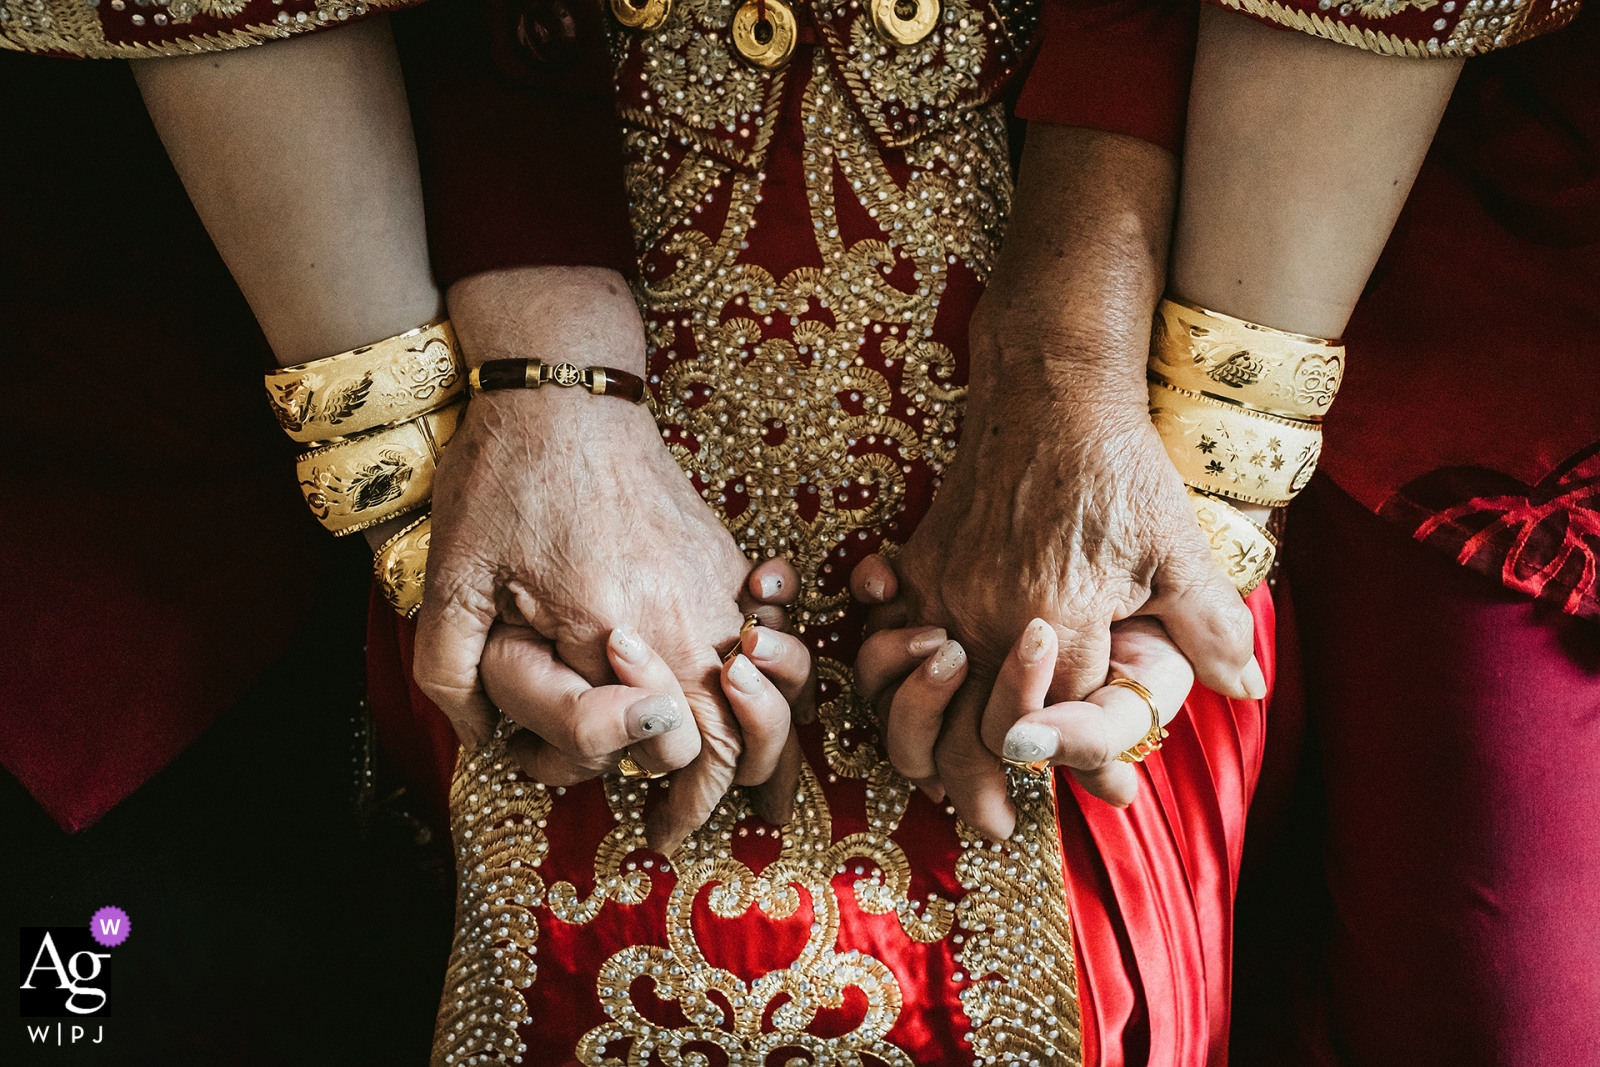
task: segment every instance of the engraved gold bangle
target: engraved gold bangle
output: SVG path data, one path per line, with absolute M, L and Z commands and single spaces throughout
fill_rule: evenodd
M 1341 342 L 1280 331 L 1168 298 L 1157 307 L 1149 365 L 1150 372 L 1175 387 L 1280 416 L 1316 421 L 1326 414 L 1338 391 L 1345 363 L 1345 351 Z
M 332 444 L 300 456 L 297 463 L 298 480 L 309 507 L 324 526 L 339 537 L 362 530 L 421 507 L 431 499 L 432 477 L 439 455 L 454 433 L 465 403 L 457 403 L 418 419 Z
M 310 363 L 277 369 L 264 376 L 272 411 L 287 434 L 298 443 L 314 443 L 335 440 L 412 420 L 443 407 L 465 390 L 465 370 L 449 320 L 440 320 L 382 341 Z
M 1151 727 L 1137 743 L 1116 757 L 1120 762 L 1141 763 L 1150 755 L 1159 750 L 1169 734 L 1161 725 L 1159 709 L 1150 690 L 1141 683 L 1131 678 L 1119 676 L 1108 681 L 1107 686 L 1125 688 L 1139 696 L 1145 703 L 1151 714 Z
M 1274 507 L 1286 504 L 1308 483 L 1315 470 L 1323 441 L 1320 425 L 1262 413 L 1153 380 L 1149 384 L 1150 414 L 1161 440 L 1184 482 L 1194 488 L 1244 502 Z
M 1243 596 L 1249 594 L 1271 571 L 1276 549 L 1276 541 L 1267 530 L 1226 501 L 1189 488 L 1188 495 L 1201 530 L 1210 547 L 1213 560 Z
M 431 513 L 425 512 L 381 545 L 374 556 L 374 575 L 380 592 L 395 611 L 408 620 L 414 618 L 420 608 L 423 597 L 427 559 L 431 540 Z

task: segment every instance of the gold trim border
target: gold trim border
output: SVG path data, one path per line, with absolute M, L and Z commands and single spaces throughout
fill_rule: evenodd
M 1469 11 L 1465 9 L 1436 49 L 1412 40 L 1349 24 L 1330 17 L 1286 6 L 1273 0 L 1212 0 L 1216 3 L 1265 21 L 1327 40 L 1388 56 L 1415 58 L 1459 58 L 1482 54 L 1512 45 L 1564 26 L 1575 18 L 1581 5 L 1573 2 L 1540 19 L 1535 30 L 1529 32 L 1530 17 L 1540 0 L 1527 0 L 1521 11 L 1523 18 L 1512 28 L 1501 27 L 1500 39 L 1486 47 L 1479 47 L 1480 35 L 1470 30 Z

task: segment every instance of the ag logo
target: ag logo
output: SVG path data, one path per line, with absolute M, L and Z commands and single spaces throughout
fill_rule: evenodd
M 110 953 L 93 938 L 88 927 L 21 927 L 19 953 L 22 971 L 20 989 L 20 1016 L 25 1017 L 109 1017 Z

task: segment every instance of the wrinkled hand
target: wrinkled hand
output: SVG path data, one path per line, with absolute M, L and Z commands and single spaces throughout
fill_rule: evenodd
M 480 669 L 486 694 L 509 719 L 527 728 L 511 739 L 510 750 L 533 780 L 556 786 L 570 785 L 614 770 L 624 754 L 646 768 L 661 769 L 685 765 L 679 750 L 692 731 L 679 731 L 684 696 L 670 669 L 631 627 L 611 631 L 606 650 L 617 684 L 593 685 L 558 659 L 551 643 L 530 626 L 497 621 L 491 629 Z M 763 626 L 743 635 L 738 653 L 722 665 L 720 687 L 739 723 L 773 723 L 791 716 L 805 722 L 814 708 L 814 679 L 809 653 L 796 638 Z M 790 819 L 801 762 L 797 738 L 792 729 L 783 733 L 763 730 L 745 743 L 734 784 L 752 786 L 750 797 L 758 815 L 775 826 Z M 797 578 L 787 561 L 773 559 L 751 571 L 740 607 L 780 627 L 785 623 L 781 606 L 792 602 L 798 591 Z
M 435 476 L 427 590 L 419 617 L 414 672 L 419 685 L 449 716 L 466 744 L 482 744 L 499 717 L 478 670 L 496 622 L 522 629 L 521 654 L 498 642 L 496 665 L 517 664 L 545 684 L 504 679 L 504 696 L 535 724 L 545 741 L 575 748 L 578 759 L 637 734 L 649 742 L 636 751 L 646 769 L 675 772 L 672 787 L 647 826 L 652 846 L 669 853 L 708 818 L 733 782 L 762 780 L 783 757 L 791 716 L 736 665 L 725 671 L 718 652 L 735 642 L 743 618 L 738 597 L 751 566 L 669 453 L 648 409 L 570 388 L 486 392 L 472 400 Z M 584 361 L 641 371 L 644 351 L 642 324 L 623 280 L 606 271 L 544 268 L 473 277 L 451 288 L 451 307 L 464 350 L 476 361 L 513 355 L 553 360 L 581 351 Z M 610 724 L 588 724 L 591 708 L 610 716 Z M 551 774 L 551 757 L 527 753 Z M 746 697 L 730 700 L 723 683 Z
M 991 836 L 1008 835 L 1014 818 L 996 753 L 1019 712 L 1014 702 L 990 695 L 1005 658 L 1031 619 L 1042 618 L 1052 627 L 1052 675 L 1047 697 L 1053 701 L 1080 701 L 1103 685 L 1110 667 L 1114 623 L 1138 615 L 1157 618 L 1204 683 L 1230 696 L 1260 696 L 1265 684 L 1252 655 L 1252 622 L 1235 589 L 1214 565 L 1180 482 L 1140 402 L 1058 400 L 1054 390 L 1031 387 L 1014 392 L 994 382 L 974 390 L 961 448 L 931 509 L 893 566 L 878 558 L 862 562 L 851 582 L 859 600 L 892 600 L 873 615 L 876 626 L 933 625 L 957 638 L 967 658 L 965 683 L 949 704 L 949 730 L 936 734 L 927 728 L 895 744 L 920 748 L 919 767 L 932 760 L 937 778 L 962 816 Z

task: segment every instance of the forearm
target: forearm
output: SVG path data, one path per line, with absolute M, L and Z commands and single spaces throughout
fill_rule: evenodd
M 1172 258 L 1171 291 L 1183 300 L 1281 330 L 1329 338 L 1339 338 L 1405 201 L 1460 71 L 1460 60 L 1395 58 L 1268 27 L 1237 13 L 1208 6 L 1202 12 L 1185 147 L 1182 190 Z
M 979 405 L 1009 377 L 1021 376 L 1053 398 L 1106 404 L 1142 411 L 1151 314 L 1161 295 L 1177 185 L 1177 162 L 1172 154 L 1143 140 L 1092 130 L 1032 122 L 1029 128 L 1006 244 L 974 323 L 974 334 L 989 342 L 974 344 L 973 401 Z
M 430 273 L 418 166 L 403 82 L 386 18 L 374 18 L 347 28 L 260 47 L 197 56 L 134 62 L 132 67 L 149 113 L 206 229 L 255 313 L 280 364 L 311 361 L 398 334 L 438 316 L 443 302 Z

